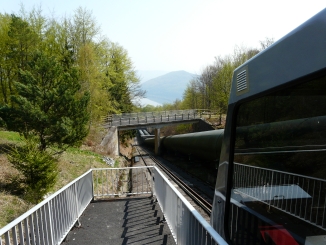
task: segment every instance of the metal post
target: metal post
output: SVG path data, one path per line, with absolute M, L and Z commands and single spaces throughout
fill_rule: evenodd
M 76 219 L 77 217 L 77 222 L 79 222 L 79 210 L 78 199 L 77 192 L 78 194 L 77 189 L 77 185 L 78 184 L 74 183 L 75 199 L 76 205 L 75 203 L 76 207 L 75 205 L 76 209 L 76 217 L 77 215 Z
M 154 138 L 155 144 L 154 149 L 155 149 L 154 151 L 156 155 L 159 155 L 160 151 L 160 128 L 155 128 L 155 140 Z
M 95 170 L 92 169 L 91 173 L 91 177 L 92 191 L 91 189 L 92 193 L 92 198 L 94 201 L 94 184 L 93 171 Z
M 47 210 L 44 211 L 47 211 L 46 216 L 48 216 L 47 218 L 48 234 L 49 244 L 54 244 L 53 233 L 52 220 L 51 216 L 52 214 L 51 201 L 47 203 L 48 204 L 44 206 L 47 207 Z

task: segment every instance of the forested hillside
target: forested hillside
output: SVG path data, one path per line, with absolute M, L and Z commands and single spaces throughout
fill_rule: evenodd
M 66 16 L 53 18 L 43 15 L 41 10 L 37 9 L 27 12 L 22 8 L 20 14 L 0 13 L 0 130 L 14 131 L 19 133 L 20 139 L 18 143 L 0 146 L 0 153 L 7 153 L 1 164 L 1 168 L 7 165 L 16 170 L 15 174 L 5 178 L 0 178 L 0 194 L 7 192 L 13 193 L 29 203 L 37 203 L 43 199 L 45 195 L 55 187 L 58 179 L 62 179 L 62 169 L 60 169 L 60 156 L 71 147 L 80 147 L 92 129 L 99 128 L 101 118 L 109 113 L 131 112 L 134 108 L 132 101 L 135 97 L 142 97 L 145 93 L 140 89 L 139 80 L 127 52 L 123 47 L 103 36 L 98 24 L 90 11 L 79 7 L 70 17 Z
M 106 37 L 102 35 L 100 28 L 91 12 L 82 8 L 78 8 L 71 17 L 63 16 L 59 18 L 53 18 L 43 15 L 41 10 L 35 9 L 27 13 L 22 10 L 20 14 L 0 13 L 0 106 L 15 106 L 12 96 L 17 95 L 17 85 L 21 80 L 21 73 L 30 72 L 33 68 L 31 62 L 35 61 L 35 56 L 40 55 L 45 59 L 55 63 L 60 69 L 56 71 L 62 73 L 61 69 L 68 73 L 74 72 L 77 77 L 79 89 L 77 93 L 82 94 L 86 92 L 90 95 L 88 111 L 92 120 L 99 120 L 100 116 L 110 113 L 127 112 L 133 110 L 132 100 L 134 96 L 143 96 L 139 86 L 139 81 L 127 52 L 124 48 L 117 43 L 113 43 Z

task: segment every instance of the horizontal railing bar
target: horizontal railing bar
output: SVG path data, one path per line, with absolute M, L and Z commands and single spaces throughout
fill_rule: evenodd
M 145 169 L 150 168 L 154 168 L 154 166 L 149 166 L 143 167 L 139 166 L 141 167 L 130 167 L 114 168 L 100 168 L 92 169 L 93 171 L 106 170 L 119 170 L 134 169 L 142 169 L 147 168 Z
M 302 175 L 288 172 L 287 172 L 271 169 L 260 167 L 254 166 L 238 163 L 235 162 L 234 164 L 236 165 L 243 166 L 249 168 L 253 168 L 257 169 L 264 170 L 271 172 L 275 172 L 289 175 L 294 176 L 301 177 L 307 179 L 316 180 L 324 182 L 326 182 L 326 180 L 318 178 Z
M 135 193 L 129 192 L 121 192 L 123 193 L 111 194 L 105 194 L 97 195 L 99 194 L 94 194 L 94 197 L 98 197 L 109 196 L 117 196 L 123 194 L 133 195 L 142 194 L 150 194 L 153 192 L 133 192 Z

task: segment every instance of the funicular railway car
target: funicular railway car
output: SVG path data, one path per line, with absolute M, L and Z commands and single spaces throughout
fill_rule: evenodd
M 235 70 L 233 76 L 226 123 L 216 184 L 211 221 L 212 226 L 231 244 L 326 244 L 326 8 L 309 20 Z

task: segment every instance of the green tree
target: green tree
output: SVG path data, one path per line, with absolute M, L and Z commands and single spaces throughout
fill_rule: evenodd
M 29 24 L 21 18 L 17 16 L 12 14 L 13 15 L 2 15 L 0 19 L 0 34 L 1 32 L 0 51 L 1 56 L 0 61 L 0 73 L 1 91 L 2 103 L 9 104 L 11 103 L 10 99 L 10 95 L 15 94 L 15 88 L 13 82 L 17 78 L 19 69 L 24 69 L 33 51 L 36 46 L 37 35 L 31 30 Z
M 127 51 L 117 44 L 113 43 L 112 44 L 109 50 L 108 63 L 107 61 L 106 73 L 112 85 L 108 88 L 108 92 L 114 100 L 114 109 L 118 111 L 123 113 L 132 111 L 133 107 L 132 99 L 136 97 L 140 97 L 144 96 L 145 92 L 140 89 L 139 84 L 139 79 L 136 75 L 136 72 L 134 71 L 132 63 L 128 55 Z
M 1 35 L 0 44 L 0 84 L 1 88 L 0 99 L 0 104 L 4 103 L 2 104 L 9 103 L 10 91 L 10 81 L 8 75 L 9 71 L 8 56 L 8 50 L 7 46 L 9 42 L 9 38 L 8 33 L 10 26 L 11 17 L 7 14 L 0 14 L 0 37 Z
M 10 27 L 8 33 L 9 38 L 7 43 L 8 55 L 8 62 L 10 62 L 11 66 L 15 68 L 14 71 L 14 80 L 18 74 L 18 69 L 25 69 L 26 66 L 32 54 L 36 49 L 39 37 L 37 35 L 30 27 L 29 23 L 24 20 L 20 17 L 12 14 L 11 19 Z
M 198 88 L 197 81 L 198 80 L 194 79 L 190 81 L 186 88 L 186 89 L 183 94 L 183 99 L 182 103 L 183 105 L 183 109 L 198 109 L 200 108 L 199 104 L 199 93 Z
M 50 146 L 54 146 L 60 149 L 64 149 L 69 146 L 79 144 L 86 136 L 88 132 L 86 125 L 89 118 L 89 114 L 87 110 L 90 95 L 86 92 L 79 95 L 80 86 L 78 73 L 75 68 L 65 69 L 53 56 L 47 56 L 40 52 L 35 52 L 32 59 L 28 64 L 28 69 L 24 70 L 20 69 L 18 79 L 15 83 L 17 94 L 12 96 L 13 106 L 5 106 L 0 109 L 0 115 L 6 123 L 8 129 L 20 132 L 26 136 L 31 132 L 39 138 L 40 146 L 40 150 L 44 151 Z
M 42 200 L 45 194 L 54 186 L 56 179 L 58 173 L 57 168 L 56 160 L 46 151 L 41 151 L 39 150 L 37 141 L 35 141 L 30 137 L 25 143 L 25 144 L 19 147 L 14 147 L 9 150 L 8 155 L 9 160 L 17 170 L 21 173 L 20 178 L 21 187 L 19 187 L 23 189 L 23 195 L 25 199 L 33 203 L 37 203 Z
M 224 58 L 220 57 L 217 57 L 215 61 L 215 65 L 217 69 L 217 72 L 214 78 L 213 84 L 214 88 L 214 108 L 218 110 L 219 116 L 219 123 L 221 124 L 223 114 L 226 114 L 227 110 L 228 103 L 231 86 L 231 83 L 233 72 L 235 68 L 234 63 L 233 65 L 232 60 L 229 56 L 225 56 Z

